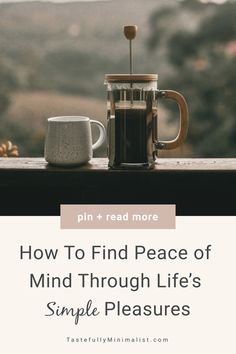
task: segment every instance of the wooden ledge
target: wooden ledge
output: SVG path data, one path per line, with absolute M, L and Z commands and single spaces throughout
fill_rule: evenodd
M 176 204 L 177 215 L 236 215 L 236 159 L 159 159 L 154 170 L 149 171 L 145 170 L 108 170 L 107 159 L 94 159 L 87 165 L 75 168 L 61 168 L 49 166 L 43 158 L 0 158 L 0 188 L 1 194 L 0 215 L 60 215 L 60 204 Z
M 72 168 L 67 168 L 55 167 L 48 165 L 46 161 L 42 158 L 0 158 L 0 171 L 7 170 L 49 171 L 60 172 L 58 171 L 65 172 L 103 171 L 116 172 L 128 172 L 123 170 L 114 170 L 108 169 L 108 160 L 105 158 L 93 158 L 89 164 L 78 167 Z M 129 173 L 136 172 L 145 172 L 172 171 L 236 171 L 236 159 L 230 159 L 160 159 L 158 160 L 154 170 L 149 171 L 145 170 L 138 170 L 128 171 Z

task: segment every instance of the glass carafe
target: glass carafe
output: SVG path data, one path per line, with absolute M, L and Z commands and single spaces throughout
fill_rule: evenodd
M 140 168 L 152 168 L 156 160 L 158 149 L 173 149 L 182 144 L 187 134 L 188 116 L 187 105 L 182 95 L 174 91 L 167 90 L 163 91 L 158 90 L 157 86 L 158 76 L 155 74 L 143 75 L 106 75 L 105 82 L 107 89 L 107 115 L 108 123 L 107 127 L 108 141 L 108 149 L 109 167 L 121 169 Z M 157 105 L 159 97 L 164 97 L 174 99 L 178 103 L 180 110 L 180 127 L 178 135 L 173 141 L 159 141 L 158 136 L 158 118 Z

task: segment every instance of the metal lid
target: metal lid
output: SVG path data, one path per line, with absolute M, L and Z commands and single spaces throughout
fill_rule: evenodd
M 157 81 L 158 79 L 158 75 L 156 74 L 131 74 L 133 75 L 127 74 L 106 74 L 105 76 L 105 80 L 108 82 L 114 83 L 133 82 L 140 82 L 140 83 L 144 82 Z

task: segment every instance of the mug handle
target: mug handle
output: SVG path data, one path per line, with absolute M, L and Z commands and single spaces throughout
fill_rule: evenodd
M 93 124 L 97 125 L 97 126 L 99 130 L 99 134 L 100 134 L 98 139 L 92 146 L 92 150 L 96 150 L 97 149 L 104 143 L 106 136 L 106 132 L 105 128 L 101 122 L 94 120 L 90 120 L 90 123 Z
M 156 145 L 157 149 L 162 149 L 169 150 L 174 149 L 181 145 L 184 141 L 187 135 L 188 127 L 188 107 L 185 98 L 179 93 L 175 91 L 169 90 L 166 90 L 162 91 L 158 91 L 158 97 L 161 97 L 174 100 L 178 104 L 180 116 L 180 126 L 178 134 L 176 138 L 170 141 L 159 141 Z

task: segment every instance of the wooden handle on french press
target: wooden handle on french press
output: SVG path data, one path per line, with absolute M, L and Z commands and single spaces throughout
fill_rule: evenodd
M 157 148 L 160 149 L 164 149 L 169 150 L 174 149 L 178 147 L 183 144 L 183 143 L 186 138 L 188 130 L 188 107 L 185 98 L 179 93 L 175 91 L 169 90 L 159 91 L 160 96 L 165 98 L 174 100 L 178 104 L 180 116 L 180 126 L 179 131 L 177 136 L 174 140 L 168 141 L 159 141 L 158 144 Z

